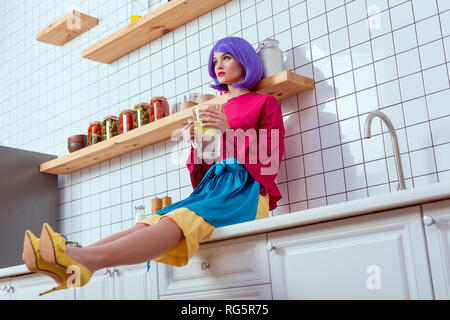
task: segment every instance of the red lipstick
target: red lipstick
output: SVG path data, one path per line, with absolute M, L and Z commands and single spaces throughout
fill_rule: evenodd
M 224 73 L 226 72 L 219 72 L 218 75 L 220 77 L 226 74 Z

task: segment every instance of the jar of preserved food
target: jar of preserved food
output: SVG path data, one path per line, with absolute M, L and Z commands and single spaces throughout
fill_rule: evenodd
M 158 120 L 169 115 L 169 106 L 168 102 L 166 98 L 161 96 L 159 96 L 151 99 L 150 112 L 150 122 L 154 122 L 152 121 Z
M 149 106 L 151 106 L 147 103 L 139 103 L 134 106 L 134 112 L 133 110 L 134 116 L 134 128 L 138 128 L 143 126 L 144 125 L 149 123 L 150 121 Z
M 134 128 L 133 125 L 133 110 L 127 109 L 121 112 L 119 119 L 119 130 L 120 134 L 125 133 L 132 130 Z
M 88 144 L 89 146 L 102 141 L 102 122 L 98 121 L 95 121 L 90 123 L 88 131 Z
M 109 115 L 111 116 L 105 116 L 102 127 L 102 134 L 103 140 L 107 140 L 117 135 L 118 135 L 118 117 Z

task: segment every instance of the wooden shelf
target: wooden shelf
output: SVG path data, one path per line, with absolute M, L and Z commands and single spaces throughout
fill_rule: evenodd
M 79 12 L 75 10 L 72 10 L 52 24 L 47 27 L 36 35 L 36 40 L 46 43 L 61 46 L 82 34 L 92 28 L 98 24 L 98 20 L 97 19 Z
M 108 64 L 124 56 L 146 44 L 205 14 L 231 1 L 232 0 L 173 0 L 163 5 L 130 24 L 104 39 L 89 47 L 83 51 L 83 57 L 95 61 Z
M 173 136 L 178 137 L 181 133 L 181 129 L 187 121 L 192 115 L 192 107 L 191 107 L 161 119 L 112 138 L 74 152 L 56 159 L 41 164 L 39 171 L 52 174 L 67 174 L 119 156 L 145 147 L 170 138 Z M 301 76 L 288 71 L 284 71 L 276 75 L 261 80 L 255 89 L 256 93 L 266 94 L 270 94 L 279 100 L 281 100 L 300 93 L 314 88 L 314 83 L 313 79 Z M 228 99 L 227 95 L 222 95 L 208 101 L 207 103 L 225 103 Z

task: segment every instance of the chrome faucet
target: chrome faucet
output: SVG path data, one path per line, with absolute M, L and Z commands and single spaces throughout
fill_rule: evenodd
M 379 111 L 374 111 L 369 113 L 365 121 L 364 136 L 363 138 L 371 138 L 371 123 L 374 117 L 378 117 L 377 116 L 383 120 L 387 126 L 390 133 L 392 142 L 394 155 L 396 164 L 396 169 L 399 182 L 397 187 L 397 191 L 406 189 L 403 170 L 400 155 L 397 137 L 396 132 L 392 123 L 387 116 L 383 113 Z

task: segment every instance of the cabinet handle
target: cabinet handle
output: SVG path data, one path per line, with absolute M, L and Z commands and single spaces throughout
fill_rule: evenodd
M 4 291 L 6 291 L 8 294 L 9 290 L 8 287 L 6 286 L 8 285 L 3 285 L 1 290 Z
M 209 263 L 205 262 L 202 262 L 201 266 L 201 270 L 203 271 L 207 271 L 205 270 L 209 269 L 210 266 Z
M 110 275 L 108 276 L 113 277 L 115 273 L 116 274 L 119 275 L 120 273 L 119 269 L 115 268 L 112 270 L 108 268 L 105 272 L 104 275 Z
M 426 215 L 423 217 L 423 221 L 426 226 L 430 226 L 434 224 L 435 223 L 435 219 L 434 221 L 433 217 Z
M 266 248 L 266 249 L 269 253 L 274 250 L 276 249 L 276 245 L 272 242 L 268 242 Z

